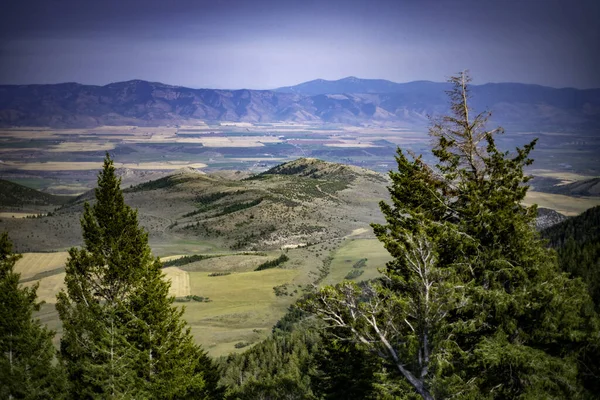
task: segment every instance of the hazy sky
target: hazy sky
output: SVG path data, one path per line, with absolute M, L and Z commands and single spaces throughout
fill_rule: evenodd
M 100 84 L 133 79 L 141 79 L 191 87 L 232 88 L 272 88 L 320 78 L 337 79 L 352 75 L 364 78 L 381 78 L 401 82 L 416 80 L 442 81 L 457 70 L 470 69 L 476 83 L 508 81 L 583 88 L 600 87 L 600 0 L 297 0 L 3 0 L 0 15 L 0 84 L 74 82 Z

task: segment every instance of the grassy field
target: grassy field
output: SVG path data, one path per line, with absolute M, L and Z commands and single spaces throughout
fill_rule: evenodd
M 565 215 L 570 216 L 577 215 L 590 208 L 595 206 L 600 205 L 600 197 L 574 197 L 557 194 L 543 193 L 541 192 L 529 191 L 525 199 L 524 203 L 528 205 L 537 204 L 538 206 L 555 210 Z
M 381 275 L 377 270 L 386 266 L 384 264 L 392 258 L 380 242 L 376 239 L 346 239 L 338 250 L 334 252 L 330 273 L 321 284 L 334 284 L 343 280 L 349 272 L 356 268 L 353 267 L 360 259 L 366 259 L 365 267 L 361 269 L 365 272 L 357 278 L 353 279 L 358 281 L 371 279 Z
M 267 336 L 273 326 L 285 311 L 295 297 L 276 297 L 273 287 L 291 283 L 298 275 L 298 270 L 270 269 L 270 270 L 235 273 L 223 276 L 209 276 L 209 272 L 189 272 L 191 294 L 210 298 L 210 302 L 195 302 L 185 303 L 186 310 L 185 317 L 191 327 L 196 340 L 200 343 L 214 356 L 224 355 L 236 350 L 235 344 L 240 342 L 251 343 Z
M 186 310 L 184 317 L 188 321 L 197 340 L 214 356 L 223 355 L 233 351 L 241 351 L 242 347 L 236 348 L 235 344 L 244 343 L 248 345 L 266 337 L 269 333 L 271 328 L 284 313 L 289 305 L 298 298 L 300 290 L 298 283 L 302 269 L 287 269 L 277 268 L 254 272 L 257 266 L 266 261 L 274 259 L 279 252 L 267 255 L 263 253 L 256 255 L 225 255 L 188 264 L 181 267 L 168 267 L 163 270 L 167 280 L 171 281 L 169 295 L 179 298 L 192 295 L 210 298 L 210 302 L 196 302 L 174 303 L 178 306 L 184 305 Z M 68 255 L 65 251 L 55 253 L 25 253 L 14 269 L 21 274 L 22 285 L 29 287 L 38 284 L 38 301 L 46 302 L 36 316 L 60 335 L 62 329 L 55 309 L 56 295 L 64 286 L 64 266 Z M 277 296 L 273 287 L 287 285 L 290 293 L 284 296 Z M 215 273 L 229 273 L 221 276 L 208 276 Z M 173 256 L 165 259 L 174 259 L 179 256 Z M 59 341 L 57 336 L 55 344 Z

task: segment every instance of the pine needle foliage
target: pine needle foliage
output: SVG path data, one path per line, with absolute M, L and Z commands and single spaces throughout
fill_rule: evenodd
M 396 160 L 398 169 L 389 173 L 391 203 L 379 203 L 387 223 L 372 225 L 376 235 L 395 259 L 389 262 L 381 280 L 361 285 L 345 282 L 335 287 L 325 287 L 306 307 L 324 319 L 340 340 L 353 341 L 395 364 L 398 377 L 409 383 L 414 393 L 425 399 L 532 399 L 536 398 L 555 399 L 581 398 L 589 395 L 582 384 L 581 353 L 600 338 L 598 320 L 583 283 L 560 272 L 555 254 L 547 248 L 533 227 L 537 208 L 521 205 L 528 188 L 524 168 L 533 162 L 529 155 L 536 145 L 535 140 L 510 153 L 497 148 L 495 138 L 503 129 L 485 130 L 490 112 L 474 114 L 469 105 L 469 74 L 463 72 L 449 79 L 450 114 L 432 121 L 430 132 L 437 164 L 428 166 L 421 157 L 398 149 Z
M 174 307 L 174 298 L 168 295 L 170 283 L 165 280 L 160 259 L 152 257 L 148 242 L 148 234 L 138 225 L 137 212 L 125 204 L 119 178 L 115 174 L 113 162 L 107 153 L 95 192 L 96 202 L 92 205 L 85 203 L 82 224 L 84 249 L 71 248 L 66 266 L 65 289 L 59 293 L 57 307 L 64 329 L 61 345 L 61 356 L 67 370 L 70 384 L 70 393 L 73 398 L 141 398 L 156 399 L 207 398 L 209 389 L 205 382 L 203 370 L 207 368 L 199 362 L 211 363 L 202 349 L 194 343 L 191 333 L 182 317 L 183 309 Z
M 54 332 L 49 330 L 38 320 L 33 318 L 33 312 L 39 311 L 41 303 L 37 303 L 37 285 L 26 287 L 19 285 L 20 274 L 14 271 L 15 262 L 22 256 L 13 253 L 12 244 L 6 232 L 0 235 L 0 399 L 61 399 L 65 381 L 60 367 L 54 365 L 55 349 L 52 343 Z

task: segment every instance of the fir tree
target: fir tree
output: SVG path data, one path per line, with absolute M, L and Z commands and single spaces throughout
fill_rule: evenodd
M 97 202 L 92 206 L 86 203 L 83 217 L 81 221 L 85 247 L 81 249 L 71 249 L 66 267 L 66 290 L 59 292 L 57 308 L 64 327 L 64 333 L 61 343 L 61 356 L 67 368 L 73 398 L 154 398 L 169 399 L 194 397 L 206 398 L 210 389 L 205 384 L 201 362 L 206 360 L 205 354 L 194 342 L 189 329 L 182 318 L 183 310 L 173 307 L 174 298 L 168 296 L 169 284 L 164 278 L 161 261 L 152 257 L 146 232 L 138 226 L 137 212 L 126 205 L 112 161 L 107 153 L 95 193 Z
M 533 161 L 528 157 L 535 145 L 535 140 L 511 154 L 498 150 L 494 139 L 502 130 L 486 130 L 485 125 L 490 113 L 484 112 L 474 116 L 469 106 L 468 75 L 464 73 L 450 79 L 454 90 L 449 91 L 451 114 L 435 121 L 429 131 L 435 142 L 433 152 L 438 162 L 433 168 L 425 164 L 421 157 L 407 155 L 399 148 L 397 158 L 398 171 L 390 172 L 392 184 L 389 188 L 392 204 L 380 203 L 387 224 L 373 224 L 375 234 L 394 258 L 387 266 L 384 279 L 360 286 L 349 282 L 323 289 L 307 307 L 325 319 L 341 339 L 354 341 L 394 363 L 400 376 L 424 399 L 459 398 L 576 398 L 584 393 L 577 357 L 590 342 L 598 340 L 598 321 L 581 281 L 570 279 L 559 271 L 555 255 L 543 245 L 533 227 L 537 209 L 520 204 L 526 195 L 528 178 L 523 169 Z
M 59 367 L 52 364 L 56 351 L 52 343 L 54 333 L 41 324 L 39 320 L 33 319 L 32 313 L 39 310 L 41 304 L 36 302 L 36 295 L 37 285 L 27 288 L 19 285 L 20 274 L 14 272 L 15 263 L 21 257 L 12 252 L 12 245 L 7 234 L 3 233 L 0 238 L 0 398 L 7 399 L 53 399 L 60 398 L 64 384 L 64 378 Z

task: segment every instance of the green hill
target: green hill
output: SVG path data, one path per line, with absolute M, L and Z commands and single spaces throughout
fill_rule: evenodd
M 59 206 L 64 204 L 71 200 L 72 196 L 59 196 L 46 193 L 6 180 L 0 179 L 0 207 L 14 207 L 43 206 Z

